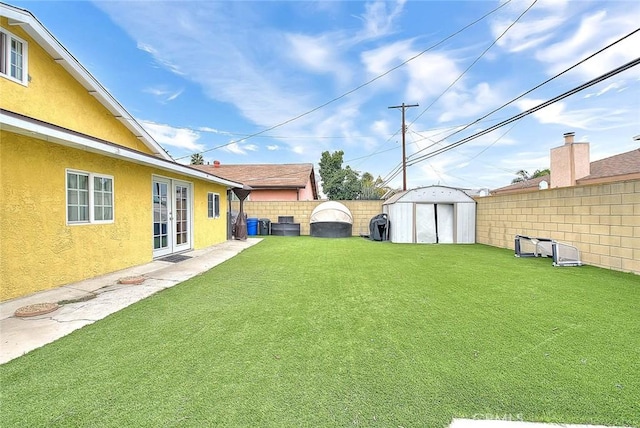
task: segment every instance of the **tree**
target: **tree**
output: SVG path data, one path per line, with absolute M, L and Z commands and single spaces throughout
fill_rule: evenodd
M 196 153 L 192 155 L 191 156 L 190 164 L 193 165 L 202 165 L 204 164 L 204 160 L 202 154 L 200 153 Z
M 323 191 L 329 200 L 333 200 L 340 199 L 342 185 L 346 174 L 342 167 L 344 151 L 340 151 L 336 151 L 331 154 L 327 151 L 323 152 L 319 163 L 319 173 L 321 178 Z
M 549 168 L 541 170 L 537 170 L 531 175 L 525 170 L 520 170 L 516 173 L 517 177 L 512 180 L 512 184 L 520 182 L 528 181 L 529 180 L 547 175 L 550 175 L 550 169 Z
M 329 200 L 380 199 L 387 190 L 381 186 L 383 182 L 379 176 L 375 181 L 372 175 L 366 172 L 361 175 L 359 171 L 353 170 L 350 166 L 342 167 L 344 152 L 340 150 L 330 153 L 327 151 L 323 152 L 319 164 L 319 173 L 322 183 L 322 189 Z
M 361 183 L 361 191 L 358 199 L 365 200 L 377 200 L 381 199 L 388 189 L 383 186 L 383 179 L 379 176 L 375 181 L 373 177 L 370 173 L 366 172 L 362 174 Z

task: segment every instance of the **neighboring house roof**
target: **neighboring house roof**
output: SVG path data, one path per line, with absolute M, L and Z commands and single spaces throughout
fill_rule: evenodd
M 550 182 L 550 174 L 539 177 L 514 183 L 510 185 L 502 187 L 497 189 L 491 190 L 491 194 L 497 194 L 512 193 L 530 191 L 534 191 L 538 190 L 541 182 L 543 181 Z
M 590 163 L 590 174 L 576 180 L 576 185 L 592 184 L 606 182 L 610 182 L 640 178 L 640 149 L 636 149 L 631 151 L 623 153 L 599 160 Z M 492 190 L 490 194 L 501 194 L 521 192 L 535 191 L 539 189 L 540 182 L 543 181 L 550 183 L 550 176 L 546 175 L 541 177 L 520 182 Z
M 304 189 L 310 181 L 313 191 L 314 199 L 317 199 L 317 189 L 313 167 L 312 163 L 306 163 L 302 164 L 230 164 L 198 165 L 194 167 L 199 169 L 229 180 L 240 182 L 255 189 Z
M 33 14 L 27 10 L 5 4 L 0 2 L 0 15 L 8 18 L 9 24 L 19 26 L 31 37 L 59 64 L 71 75 L 117 119 L 148 147 L 151 152 L 157 157 L 168 160 L 173 159 L 125 109 L 73 56 L 44 26 Z
M 576 180 L 578 184 L 585 184 L 585 182 L 592 182 L 599 181 L 605 178 L 615 178 L 626 179 L 625 176 L 634 175 L 640 176 L 640 149 L 629 151 L 590 163 L 590 175 Z M 632 179 L 637 177 L 628 177 Z

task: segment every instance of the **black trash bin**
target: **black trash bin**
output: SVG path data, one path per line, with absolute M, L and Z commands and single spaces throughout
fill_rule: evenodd
M 270 220 L 265 218 L 261 218 L 263 219 L 259 219 L 258 225 L 259 231 L 259 235 L 270 235 Z

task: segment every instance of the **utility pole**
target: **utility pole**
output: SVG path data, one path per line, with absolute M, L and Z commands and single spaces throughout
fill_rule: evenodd
M 402 108 L 402 159 L 403 181 L 403 191 L 407 190 L 406 179 L 406 160 L 405 137 L 406 132 L 405 119 L 405 112 L 406 108 L 414 107 L 418 107 L 418 104 L 406 105 L 403 103 L 399 106 L 391 106 L 387 108 L 392 109 Z

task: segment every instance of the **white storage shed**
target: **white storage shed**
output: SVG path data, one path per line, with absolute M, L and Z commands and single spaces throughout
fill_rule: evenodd
M 395 243 L 475 243 L 476 223 L 476 202 L 461 189 L 442 186 L 429 186 L 409 190 L 396 194 L 383 203 L 383 212 L 387 214 L 390 222 L 390 240 Z

